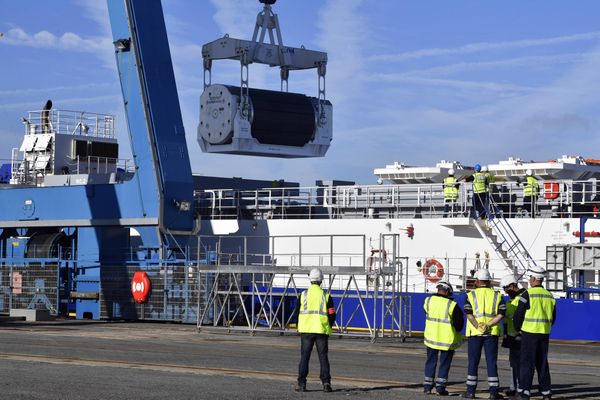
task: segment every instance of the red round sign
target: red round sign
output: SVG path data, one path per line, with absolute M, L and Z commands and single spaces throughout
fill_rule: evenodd
M 151 286 L 150 281 L 146 273 L 147 272 L 137 271 L 134 275 L 132 280 L 131 287 L 132 294 L 135 301 L 139 303 L 144 303 L 147 301 Z

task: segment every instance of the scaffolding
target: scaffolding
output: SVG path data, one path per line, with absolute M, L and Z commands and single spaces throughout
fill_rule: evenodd
M 206 289 L 198 305 L 197 329 L 213 328 L 254 333 L 264 331 L 283 333 L 295 331 L 295 307 L 302 291 L 310 284 L 307 277 L 311 268 L 320 268 L 326 276 L 321 287 L 333 297 L 337 317 L 333 329 L 333 335 L 369 337 L 373 341 L 378 338 L 395 337 L 403 340 L 410 335 L 411 298 L 401 292 L 404 278 L 403 269 L 406 259 L 399 257 L 399 234 L 384 234 L 379 236 L 378 247 L 367 249 L 367 242 L 374 243 L 363 235 L 322 235 L 269 237 L 269 254 L 248 254 L 246 245 L 239 246 L 241 251 L 234 256 L 227 251 L 220 238 L 215 244 L 214 264 L 198 264 L 199 281 Z M 336 253 L 334 244 L 339 237 L 361 243 L 356 253 Z M 286 245 L 285 253 L 275 252 L 279 241 L 298 243 L 294 252 Z M 239 238 L 240 243 L 247 243 L 247 238 Z M 253 264 L 253 259 L 263 261 Z

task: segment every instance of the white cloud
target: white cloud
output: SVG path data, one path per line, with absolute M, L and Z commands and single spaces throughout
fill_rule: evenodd
M 117 95 L 104 95 L 100 96 L 77 97 L 67 98 L 62 98 L 58 97 L 52 99 L 55 104 L 61 104 L 61 108 L 68 109 L 70 104 L 83 104 L 85 105 L 95 103 L 113 101 L 122 101 L 122 97 Z M 12 102 L 5 104 L 0 104 L 0 111 L 13 110 L 23 111 L 24 110 L 39 110 L 43 106 L 43 102 L 37 101 L 33 101 L 17 103 Z
M 365 75 L 365 66 L 363 54 L 365 47 L 369 45 L 370 36 L 365 19 L 360 11 L 364 0 L 328 0 L 319 13 L 318 27 L 319 31 L 316 42 L 328 53 L 327 80 L 327 97 L 332 99 L 333 104 L 343 107 L 342 103 L 352 102 L 362 90 L 361 78 Z
M 448 55 L 461 55 L 475 53 L 492 50 L 506 50 L 522 48 L 558 45 L 581 41 L 596 41 L 600 39 L 600 32 L 590 32 L 586 33 L 539 39 L 527 39 L 511 41 L 495 42 L 478 42 L 452 48 L 434 48 L 424 49 L 396 54 L 384 54 L 371 57 L 369 61 L 394 61 L 399 62 L 427 57 L 434 57 Z
M 525 67 L 547 67 L 551 65 L 570 64 L 582 62 L 589 53 L 568 53 L 562 54 L 543 56 L 531 56 L 510 58 L 490 61 L 470 62 L 464 62 L 428 68 L 407 71 L 402 74 L 409 76 L 413 75 L 418 76 L 444 75 L 467 71 L 504 68 Z
M 535 88 L 507 83 L 490 82 L 443 79 L 430 78 L 411 76 L 404 74 L 370 74 L 367 80 L 374 82 L 397 83 L 438 86 L 444 86 L 459 89 L 467 89 L 497 91 L 530 91 L 535 90 Z
M 211 2 L 216 9 L 214 19 L 223 34 L 229 34 L 229 36 L 236 38 L 245 38 L 250 39 L 253 31 L 256 20 L 256 14 L 260 11 L 258 2 L 248 1 L 242 2 L 238 0 L 211 0 Z
M 32 34 L 26 32 L 20 28 L 13 28 L 7 32 L 2 43 L 9 45 L 22 46 L 26 46 L 39 48 L 65 50 L 92 53 L 97 53 L 106 52 L 107 47 L 112 54 L 112 44 L 109 39 L 103 38 L 83 38 L 76 34 L 71 32 L 67 32 L 60 36 L 57 36 L 45 30 Z
M 117 86 L 119 84 L 115 83 L 92 83 L 77 85 L 68 85 L 64 86 L 27 88 L 12 90 L 0 90 L 0 96 L 19 96 L 40 93 L 53 93 L 59 91 L 80 90 L 84 89 L 88 90 L 92 89 L 93 90 L 104 88 L 108 88 Z
M 90 0 L 77 0 L 72 3 L 83 8 L 84 9 L 83 16 L 88 18 L 96 23 L 99 27 L 101 31 L 102 35 L 109 39 L 112 38 L 112 33 L 109 16 L 107 5 L 106 1 Z

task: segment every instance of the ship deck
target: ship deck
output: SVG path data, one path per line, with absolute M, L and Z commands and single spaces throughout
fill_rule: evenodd
M 334 392 L 329 394 L 321 392 L 318 377 L 318 357 L 313 353 L 307 394 L 297 394 L 292 391 L 299 359 L 299 338 L 294 335 L 278 336 L 229 334 L 225 331 L 197 331 L 195 326 L 158 323 L 119 323 L 76 321 L 61 321 L 48 323 L 0 322 L 0 374 L 2 378 L 2 397 L 16 399 L 197 399 L 201 398 L 286 399 L 309 398 L 320 399 L 427 399 L 421 388 L 425 351 L 421 340 L 409 337 L 405 343 L 393 339 L 375 343 L 362 339 L 339 339 L 332 337 L 330 341 L 330 358 Z M 596 375 L 600 364 L 600 343 L 553 342 L 549 353 L 555 399 L 600 399 L 600 384 Z M 454 396 L 463 391 L 466 372 L 466 344 L 457 351 L 451 371 L 449 390 Z M 506 349 L 501 349 L 499 359 L 501 386 L 507 385 L 509 373 Z M 485 371 L 480 368 L 480 389 L 486 389 Z M 479 392 L 478 398 L 488 398 L 485 392 Z

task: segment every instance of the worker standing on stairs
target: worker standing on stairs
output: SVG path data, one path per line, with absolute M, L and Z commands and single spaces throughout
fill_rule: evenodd
M 324 392 L 332 392 L 329 360 L 328 359 L 328 339 L 335 321 L 336 315 L 333 300 L 329 293 L 325 293 L 321 287 L 323 279 L 323 273 L 319 268 L 314 268 L 309 272 L 310 287 L 302 292 L 296 312 L 298 316 L 298 322 L 297 329 L 301 337 L 301 360 L 299 364 L 298 380 L 293 389 L 298 392 L 306 392 L 306 382 L 309 370 L 309 362 L 313 347 L 316 343 L 320 364 L 320 376 Z
M 424 343 L 427 349 L 427 358 L 425 366 L 424 393 L 430 394 L 434 386 L 438 395 L 445 396 L 449 394 L 446 388 L 449 372 L 455 350 L 462 343 L 462 336 L 460 332 L 464 325 L 464 317 L 462 311 L 455 301 L 451 299 L 453 292 L 452 284 L 445 281 L 439 281 L 436 286 L 437 293 L 425 300 L 424 309 L 426 316 L 426 324 L 424 334 Z M 439 358 L 439 371 L 436 379 L 436 369 Z
M 538 180 L 532 176 L 532 170 L 527 168 L 526 175 L 526 182 L 523 189 L 523 200 L 524 208 L 529 214 L 531 218 L 535 218 L 537 198 L 539 193 L 539 187 Z
M 502 296 L 491 288 L 491 277 L 488 269 L 479 269 L 475 274 L 475 289 L 468 293 L 464 308 L 468 321 L 466 331 L 466 335 L 468 339 L 468 374 L 466 384 L 466 393 L 463 394 L 463 398 L 474 399 L 478 380 L 478 370 L 482 349 L 484 350 L 486 360 L 489 390 L 489 399 L 495 400 L 503 398 L 499 393 L 499 382 L 497 366 L 498 340 L 501 333 L 500 322 L 504 317 L 506 309 Z
M 444 209 L 444 218 L 448 216 L 448 212 L 450 212 L 450 217 L 453 217 L 456 204 L 459 194 L 458 190 L 459 185 L 457 180 L 455 177 L 455 170 L 451 168 L 448 171 L 448 176 L 444 179 L 443 184 L 444 202 L 445 202 Z
M 489 195 L 488 180 L 486 173 L 482 172 L 479 163 L 474 166 L 475 172 L 473 176 L 473 217 L 477 219 L 478 218 L 485 219 L 488 206 L 488 199 Z
M 520 344 L 521 338 L 520 334 L 514 327 L 513 320 L 514 314 L 517 308 L 521 294 L 526 290 L 518 287 L 518 282 L 513 274 L 505 275 L 501 280 L 500 285 L 508 296 L 510 300 L 506 303 L 506 314 L 504 320 L 504 334 L 502 346 L 509 349 L 509 362 L 512 374 L 512 379 L 510 384 L 510 388 L 505 391 L 506 396 L 514 396 L 517 392 L 519 387 L 520 359 Z
M 556 318 L 556 302 L 551 293 L 542 286 L 545 275 L 545 269 L 536 265 L 528 269 L 530 288 L 521 295 L 518 306 L 514 315 L 514 328 L 521 331 L 520 377 L 519 384 L 520 399 L 525 400 L 530 400 L 534 370 L 537 370 L 539 388 L 544 400 L 551 400 L 551 379 L 548 361 L 549 335 Z

